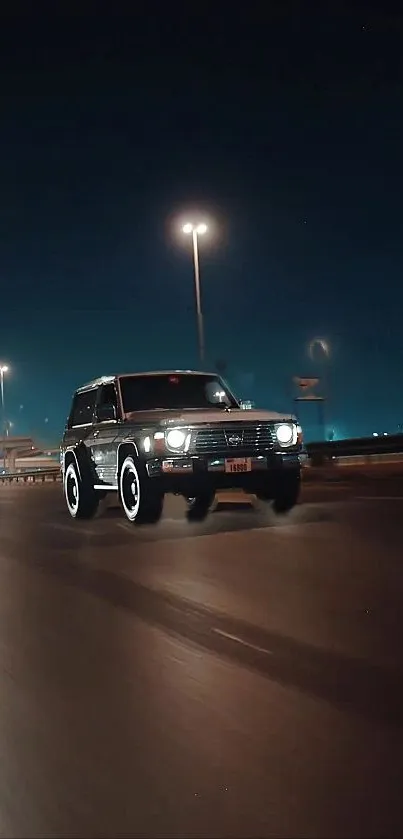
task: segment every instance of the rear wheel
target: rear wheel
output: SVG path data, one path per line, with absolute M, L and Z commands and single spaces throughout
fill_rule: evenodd
M 207 516 L 213 503 L 215 496 L 215 491 L 206 490 L 206 491 L 193 497 L 188 497 L 187 500 L 188 505 L 187 516 L 189 521 L 203 521 Z
M 119 493 L 122 506 L 127 519 L 132 523 L 141 524 L 150 524 L 158 522 L 161 517 L 163 508 L 163 494 L 158 491 L 145 471 L 144 465 L 139 462 L 138 458 L 129 455 L 124 460 L 121 467 L 119 477 Z
M 80 477 L 76 464 L 72 462 L 65 468 L 64 479 L 64 493 L 67 506 L 69 512 L 72 517 L 78 519 L 89 519 L 93 517 L 97 511 L 99 504 L 99 497 L 97 493 L 93 488 L 90 481 L 83 476 Z

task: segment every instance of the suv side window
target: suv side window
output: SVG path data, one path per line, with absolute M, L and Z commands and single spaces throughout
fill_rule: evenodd
M 71 427 L 90 424 L 92 424 L 97 392 L 95 388 L 93 390 L 77 393 L 76 392 L 74 399 L 68 425 Z
M 100 391 L 98 396 L 97 405 L 113 404 L 116 412 L 116 416 L 118 416 L 118 409 L 116 392 L 114 384 L 106 384 L 101 387 Z

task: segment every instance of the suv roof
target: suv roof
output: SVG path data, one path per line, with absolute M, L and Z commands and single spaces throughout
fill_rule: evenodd
M 93 380 L 88 383 L 77 388 L 75 392 L 77 393 L 101 386 L 101 385 L 113 383 L 116 379 L 128 376 L 152 376 L 176 374 L 206 375 L 219 376 L 219 374 L 215 372 L 209 371 L 174 369 L 167 370 L 147 371 L 141 372 L 117 374 L 106 376 L 102 376 Z

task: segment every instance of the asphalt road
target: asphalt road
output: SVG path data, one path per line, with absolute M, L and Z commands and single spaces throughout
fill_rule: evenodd
M 6 837 L 36 836 L 315 837 L 399 837 L 403 835 L 403 485 L 394 480 L 372 484 L 309 487 L 302 502 L 288 518 L 277 520 L 267 510 L 228 508 L 215 511 L 204 525 L 188 524 L 180 500 L 169 501 L 164 521 L 156 527 L 133 528 L 113 509 L 90 523 L 73 522 L 66 513 L 58 485 L 0 487 L 0 835 Z

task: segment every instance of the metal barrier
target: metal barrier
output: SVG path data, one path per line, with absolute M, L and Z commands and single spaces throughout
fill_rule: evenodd
M 36 470 L 31 472 L 7 473 L 0 476 L 0 483 L 4 484 L 17 483 L 35 483 L 56 482 L 61 480 L 61 472 L 59 467 L 52 468 L 54 469 Z
M 377 437 L 367 437 L 325 442 L 310 443 L 306 445 L 308 456 L 312 464 L 319 466 L 328 461 L 337 460 L 343 458 L 349 458 L 358 456 L 371 458 L 382 455 L 396 455 L 401 454 L 403 460 L 403 434 L 395 435 L 384 435 Z

